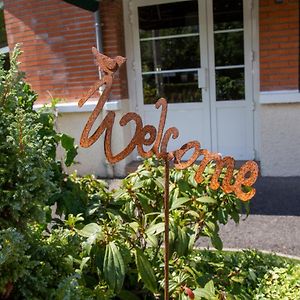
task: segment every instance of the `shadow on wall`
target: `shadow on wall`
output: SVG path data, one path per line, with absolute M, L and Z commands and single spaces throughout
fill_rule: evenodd
M 300 216 L 300 177 L 259 177 L 257 182 L 255 185 L 256 191 L 256 195 L 251 201 L 250 205 L 251 209 L 250 214 L 269 215 L 283 215 Z

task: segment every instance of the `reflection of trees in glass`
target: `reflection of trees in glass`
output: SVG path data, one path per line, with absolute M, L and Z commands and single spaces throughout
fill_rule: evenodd
M 244 100 L 245 98 L 244 81 L 244 68 L 243 70 L 237 69 L 230 69 L 226 70 L 220 70 L 216 71 L 216 95 L 217 101 L 228 100 Z
M 160 40 L 141 41 L 141 47 L 142 71 L 145 72 L 150 71 L 154 71 L 158 68 L 162 70 L 182 69 L 191 68 L 199 68 L 200 66 L 199 36 L 192 36 L 194 37 L 172 38 Z
M 245 64 L 244 63 L 244 54 L 243 35 L 243 31 L 239 32 L 235 32 L 221 33 L 215 34 L 215 66 L 241 65 Z
M 166 98 L 169 103 L 180 103 L 197 102 L 201 102 L 201 91 L 198 87 L 197 78 L 194 73 L 190 72 L 185 73 L 177 73 L 163 74 L 143 75 L 143 82 L 144 104 L 151 104 L 155 103 L 158 98 L 162 97 Z M 159 84 L 156 84 L 158 80 Z
M 154 30 L 157 32 L 157 36 L 176 35 L 189 33 L 198 32 L 198 0 L 191 0 L 193 1 L 188 1 L 173 3 L 169 3 L 154 5 L 150 5 L 138 8 L 139 24 L 139 28 L 140 38 L 144 38 L 153 37 L 151 31 Z
M 7 42 L 5 26 L 4 17 L 3 7 L 3 3 L 4 2 L 0 1 L 0 48 L 3 47 L 7 46 Z
M 214 0 L 213 3 L 214 28 L 214 30 L 234 29 L 239 28 L 243 28 L 243 0 Z

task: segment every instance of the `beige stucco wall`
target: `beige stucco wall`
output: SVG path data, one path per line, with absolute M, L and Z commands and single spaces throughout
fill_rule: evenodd
M 261 129 L 261 172 L 263 176 L 300 176 L 300 103 L 287 103 L 285 104 L 269 104 L 261 105 L 260 113 Z
M 108 163 L 104 154 L 104 133 L 91 147 L 87 148 L 78 147 L 78 155 L 76 158 L 77 163 L 66 170 L 70 173 L 76 170 L 79 175 L 93 174 L 101 178 L 122 177 L 125 175 L 125 165 L 131 160 L 131 156 L 112 166 Z M 57 121 L 57 131 L 65 133 L 75 138 L 75 143 L 79 146 L 80 136 L 91 112 L 65 112 L 63 113 L 59 113 Z M 130 138 L 130 125 L 123 127 L 119 126 L 119 121 L 123 114 L 128 111 L 128 100 L 122 100 L 122 109 L 115 111 L 116 115 L 116 119 L 114 123 L 112 139 L 112 146 L 113 154 L 116 154 L 126 147 Z M 102 119 L 107 113 L 105 110 L 99 117 L 97 123 L 94 128 L 100 123 Z M 58 152 L 58 158 L 63 155 L 60 149 Z

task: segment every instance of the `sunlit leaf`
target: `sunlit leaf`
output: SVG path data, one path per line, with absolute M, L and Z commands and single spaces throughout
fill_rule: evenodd
M 216 204 L 217 202 L 217 200 L 211 197 L 207 196 L 203 196 L 196 199 L 196 200 L 201 203 Z
M 103 271 L 104 277 L 108 284 L 109 284 L 110 288 L 117 292 L 120 291 L 123 285 L 124 280 L 125 276 L 125 268 L 123 259 L 120 252 L 118 248 L 113 241 L 106 245 L 106 247 L 105 254 L 103 266 Z

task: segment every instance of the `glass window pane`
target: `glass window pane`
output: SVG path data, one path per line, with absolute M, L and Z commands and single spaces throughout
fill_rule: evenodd
M 214 30 L 219 30 L 232 29 L 243 28 L 243 0 L 214 0 L 213 3 L 214 28 Z
M 167 99 L 168 103 L 177 103 L 198 102 L 202 101 L 201 91 L 198 87 L 198 76 L 197 72 L 174 72 L 170 73 L 161 73 L 148 75 L 144 74 L 143 79 L 144 104 L 154 104 L 159 98 L 163 97 Z
M 194 36 L 192 37 L 178 38 L 174 38 L 159 40 L 141 41 L 141 49 L 142 71 L 144 72 L 162 70 L 178 69 L 195 68 L 200 68 L 199 38 L 199 36 Z
M 191 1 L 185 1 L 181 2 L 147 6 L 140 7 L 138 8 L 139 24 L 140 34 L 140 38 L 149 38 L 153 37 L 153 31 L 155 31 L 155 36 L 178 35 L 178 34 L 197 33 L 198 31 L 198 0 L 193 0 Z
M 236 100 L 245 100 L 244 77 L 244 68 L 235 68 L 233 69 L 228 69 L 216 70 L 216 95 L 217 101 Z
M 0 8 L 0 48 L 7 46 L 7 40 L 5 27 L 4 16 L 3 8 Z
M 215 66 L 241 65 L 245 64 L 244 63 L 244 55 L 243 30 L 238 32 L 216 33 L 215 36 Z

